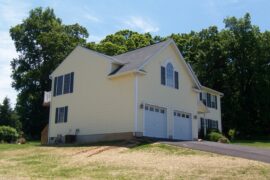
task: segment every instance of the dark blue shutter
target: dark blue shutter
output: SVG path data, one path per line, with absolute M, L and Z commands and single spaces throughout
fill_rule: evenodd
M 202 101 L 202 92 L 200 92 L 200 101 Z
M 57 84 L 57 77 L 55 77 L 54 80 L 54 85 L 53 90 L 54 88 L 53 95 L 54 96 L 56 96 Z
M 210 107 L 211 107 L 211 96 L 208 92 L 207 94 L 207 106 Z
M 66 74 L 64 77 L 64 94 L 69 93 L 70 93 L 71 78 L 71 74 L 69 73 L 70 74 Z
M 165 83 L 165 67 L 161 67 L 161 84 L 164 85 L 165 85 L 166 81 Z
M 64 122 L 67 122 L 68 116 L 68 106 L 65 106 L 65 111 Z
M 55 95 L 61 95 L 63 92 L 63 76 L 59 76 L 57 82 L 57 94 Z
M 218 108 L 217 105 L 217 96 L 215 96 L 215 108 L 217 109 Z
M 203 118 L 199 119 L 201 120 L 201 129 L 204 129 L 205 125 L 204 123 L 204 119 Z
M 73 93 L 74 79 L 74 72 L 72 72 L 71 75 L 70 90 L 70 93 Z
M 174 72 L 175 78 L 175 88 L 178 89 L 179 89 L 179 83 L 178 72 L 176 71 Z
M 58 121 L 58 108 L 56 108 L 55 115 L 55 123 L 59 122 Z

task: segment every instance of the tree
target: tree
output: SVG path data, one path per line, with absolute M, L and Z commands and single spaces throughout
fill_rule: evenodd
M 83 27 L 77 24 L 67 25 L 62 24 L 61 20 L 55 16 L 53 9 L 47 8 L 44 10 L 41 8 L 37 8 L 30 11 L 29 16 L 22 23 L 15 26 L 10 29 L 10 33 L 12 40 L 14 40 L 16 49 L 19 54 L 20 55 L 11 62 L 13 83 L 12 86 L 19 91 L 17 99 L 16 110 L 22 123 L 25 132 L 34 137 L 38 137 L 42 129 L 48 121 L 49 112 L 47 108 L 42 107 L 43 97 L 43 92 L 51 90 L 51 83 L 49 76 L 52 72 L 64 59 L 78 44 L 84 45 L 88 36 L 87 30 Z
M 5 97 L 2 104 L 0 106 L 0 126 L 10 126 L 14 128 L 19 131 L 20 129 L 21 131 L 21 124 L 16 114 L 17 113 L 13 111 L 11 107 L 9 98 Z
M 120 54 L 143 47 L 153 44 L 159 41 L 162 41 L 163 39 L 157 36 L 153 38 L 150 33 L 140 34 L 136 32 L 128 30 L 122 30 L 107 36 L 99 43 L 97 44 L 93 43 L 88 43 L 87 46 L 88 48 L 111 56 Z
M 225 133 L 230 129 L 235 128 L 243 136 L 265 135 L 270 133 L 270 114 L 269 110 L 270 104 L 270 99 L 268 95 L 270 91 L 270 40 L 269 31 L 262 33 L 257 26 L 252 25 L 250 15 L 248 13 L 242 18 L 229 17 L 224 20 L 225 28 L 219 31 L 217 27 L 212 26 L 199 32 L 193 32 L 186 34 L 172 34 L 170 37 L 174 39 L 178 47 L 183 54 L 186 60 L 191 63 L 198 77 L 204 85 L 223 92 L 225 96 L 222 100 L 222 109 L 223 129 Z

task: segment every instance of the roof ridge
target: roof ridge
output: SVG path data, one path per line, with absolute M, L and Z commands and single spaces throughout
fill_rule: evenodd
M 124 52 L 124 53 L 112 56 L 110 57 L 116 57 L 122 55 L 131 53 L 135 51 L 141 50 L 141 49 L 150 47 L 163 43 L 168 42 L 172 39 L 171 38 L 167 38 L 169 39 L 153 44 L 149 45 L 135 49 L 130 51 Z

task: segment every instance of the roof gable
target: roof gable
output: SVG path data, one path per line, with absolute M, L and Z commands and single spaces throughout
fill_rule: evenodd
M 139 70 L 141 66 L 164 47 L 166 47 L 168 43 L 169 44 L 171 40 L 167 40 L 167 41 L 162 42 L 148 46 L 138 49 L 125 53 L 116 56 L 112 56 L 124 64 L 124 66 L 116 72 L 118 74 L 134 70 Z

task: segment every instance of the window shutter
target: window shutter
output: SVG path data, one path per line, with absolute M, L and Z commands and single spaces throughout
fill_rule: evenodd
M 70 93 L 73 93 L 73 89 L 74 79 L 74 72 L 71 73 L 70 87 Z
M 161 67 L 161 84 L 164 85 L 166 84 L 165 79 L 165 67 Z
M 174 72 L 175 78 L 175 88 L 178 89 L 179 89 L 179 83 L 178 72 L 176 71 Z
M 58 108 L 56 108 L 55 115 L 55 123 L 59 122 L 58 121 Z
M 217 109 L 218 108 L 217 105 L 217 96 L 215 96 L 215 108 Z
M 54 89 L 53 96 L 56 96 L 57 82 L 57 77 L 55 77 L 54 80 Z
M 211 107 L 211 96 L 208 92 L 207 94 L 207 106 L 210 107 Z
M 57 80 L 57 91 L 56 95 L 61 95 L 63 92 L 63 76 L 59 76 Z
M 199 119 L 201 120 L 201 129 L 204 129 L 205 125 L 204 124 L 204 119 L 203 118 Z
M 200 101 L 202 101 L 202 92 L 200 92 Z
M 71 78 L 71 74 L 69 73 L 70 74 L 66 74 L 64 77 L 64 94 L 69 93 L 70 92 Z
M 67 122 L 68 116 L 68 106 L 65 106 L 65 111 L 64 122 Z

